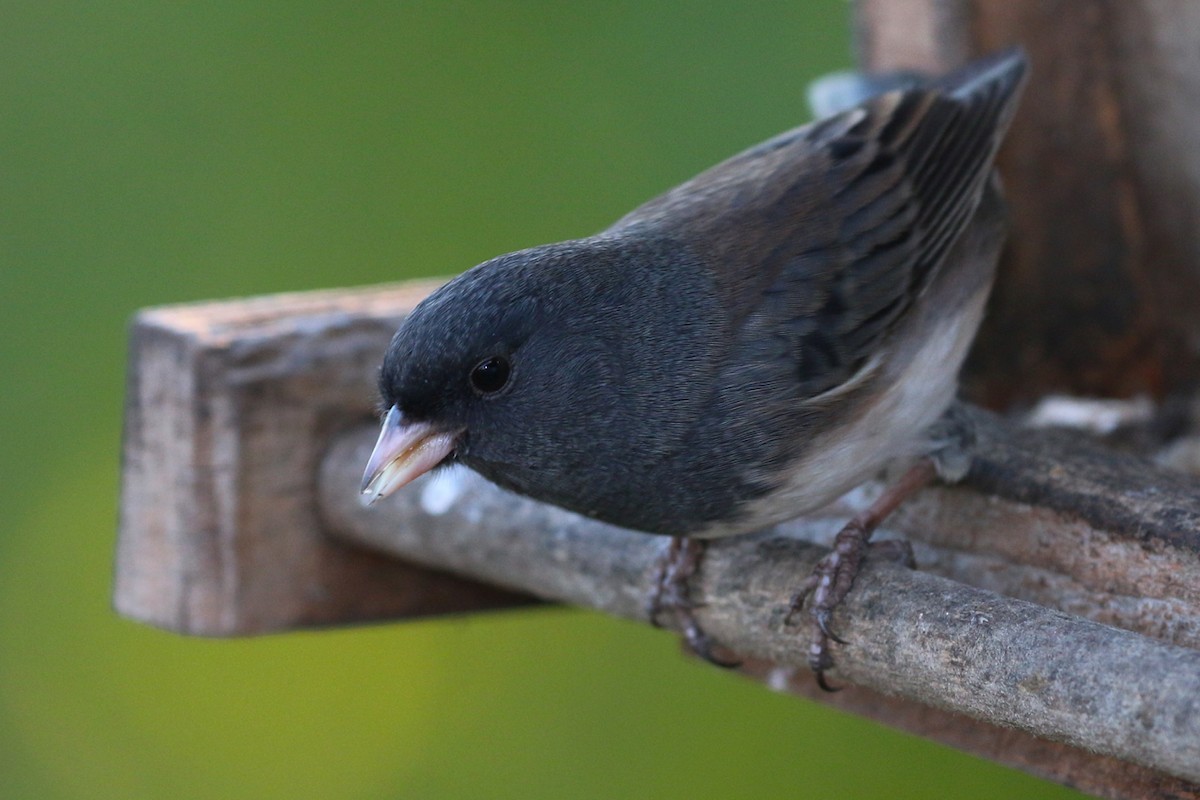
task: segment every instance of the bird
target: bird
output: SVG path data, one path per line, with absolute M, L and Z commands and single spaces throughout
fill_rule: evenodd
M 832 663 L 830 614 L 851 589 L 873 529 L 903 498 L 938 475 L 952 481 L 965 472 L 958 443 L 970 440 L 951 419 L 961 365 L 982 319 L 1007 225 L 993 160 L 1016 109 L 1029 65 L 1023 51 L 1012 47 L 939 77 L 903 76 L 818 118 L 739 153 L 640 206 L 598 234 L 509 253 L 475 266 L 433 292 L 405 318 L 386 348 L 378 378 L 384 421 L 360 489 L 372 503 L 429 471 L 460 463 L 508 490 L 631 530 L 672 537 L 648 609 L 653 621 L 667 605 L 678 614 L 693 649 L 721 664 L 691 611 L 686 585 L 708 540 L 756 532 L 824 506 L 885 470 L 909 469 L 872 507 L 848 522 L 830 552 L 800 584 L 791 612 L 811 599 L 813 624 L 808 661 L 823 689 Z

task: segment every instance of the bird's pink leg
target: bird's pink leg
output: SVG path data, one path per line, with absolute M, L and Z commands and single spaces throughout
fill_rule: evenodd
M 700 604 L 690 598 L 689 583 L 698 570 L 707 546 L 705 541 L 681 537 L 672 537 L 669 546 L 657 563 L 654 585 L 646 607 L 647 614 L 652 624 L 660 626 L 659 618 L 666 611 L 673 613 L 689 647 L 700 657 L 718 666 L 729 668 L 738 666 L 740 662 L 718 656 L 715 652 L 717 645 L 699 624 L 693 612 Z
M 845 644 L 829 627 L 832 613 L 850 591 L 869 547 L 869 539 L 879 524 L 910 496 L 933 481 L 938 475 L 934 459 L 926 456 L 912 466 L 903 476 L 866 509 L 854 516 L 836 536 L 831 552 L 820 561 L 799 591 L 792 599 L 789 618 L 802 608 L 807 598 L 812 596 L 811 611 L 814 622 L 813 636 L 808 656 L 808 662 L 821 688 L 827 691 L 835 691 L 826 681 L 824 673 L 833 665 L 830 649 L 830 640 Z M 873 549 L 887 552 L 890 557 L 914 567 L 911 548 L 907 542 L 890 540 L 878 543 Z

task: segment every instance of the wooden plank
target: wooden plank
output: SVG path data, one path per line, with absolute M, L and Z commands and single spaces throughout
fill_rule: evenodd
M 198 635 L 244 635 L 307 626 L 464 611 L 526 603 L 529 599 L 408 565 L 324 537 L 313 492 L 318 462 L 332 433 L 374 416 L 374 373 L 399 319 L 436 284 L 426 282 L 389 287 L 299 294 L 149 309 L 133 320 L 123 450 L 122 487 L 114 603 L 121 614 L 171 630 Z
M 985 414 L 977 413 L 984 448 L 965 488 L 929 490 L 899 526 L 915 538 L 922 570 L 912 571 L 890 564 L 870 564 L 832 622 L 850 644 L 835 647 L 836 679 L 868 689 L 855 710 L 1049 777 L 1076 782 L 1089 773 L 1098 779 L 1089 789 L 1116 797 L 1195 797 L 1200 789 L 1200 640 L 1200 561 L 1197 557 L 1200 505 L 1195 484 L 1132 458 L 1100 453 L 1049 437 L 1024 435 Z M 326 520 L 338 534 L 404 558 L 549 599 L 583 605 L 642 621 L 664 539 L 619 529 L 500 491 L 468 471 L 423 478 L 376 507 L 363 508 L 355 494 L 358 472 L 373 443 L 373 429 L 340 434 L 324 461 L 318 486 Z M 807 629 L 786 622 L 790 597 L 823 551 L 802 539 L 825 540 L 865 498 L 851 496 L 846 507 L 757 535 L 714 541 L 691 588 L 703 628 L 748 661 L 747 672 L 788 689 L 806 685 Z M 869 699 L 883 693 L 906 702 L 875 711 Z M 997 587 L 1035 596 L 1047 606 L 995 593 Z M 1038 755 L 1037 739 L 1058 742 L 1063 747 Z M 1086 616 L 1125 623 L 1128 630 L 1094 622 Z M 978 493 L 980 484 L 994 487 L 991 497 Z M 1012 727 L 1036 739 L 1003 733 Z M 1146 591 L 1130 598 L 1131 583 Z M 954 714 L 985 724 L 964 724 Z

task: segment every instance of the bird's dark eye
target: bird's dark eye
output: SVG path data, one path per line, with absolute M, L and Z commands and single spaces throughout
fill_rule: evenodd
M 494 356 L 486 359 L 475 366 L 470 374 L 470 383 L 474 390 L 482 395 L 491 394 L 499 391 L 507 384 L 511 370 L 509 363 L 504 357 Z

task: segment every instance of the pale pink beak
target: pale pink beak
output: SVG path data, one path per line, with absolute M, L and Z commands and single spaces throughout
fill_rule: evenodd
M 390 494 L 441 463 L 452 452 L 459 433 L 436 430 L 430 423 L 405 420 L 397 406 L 392 406 L 385 417 L 378 439 L 366 466 L 360 491 L 368 505 Z

